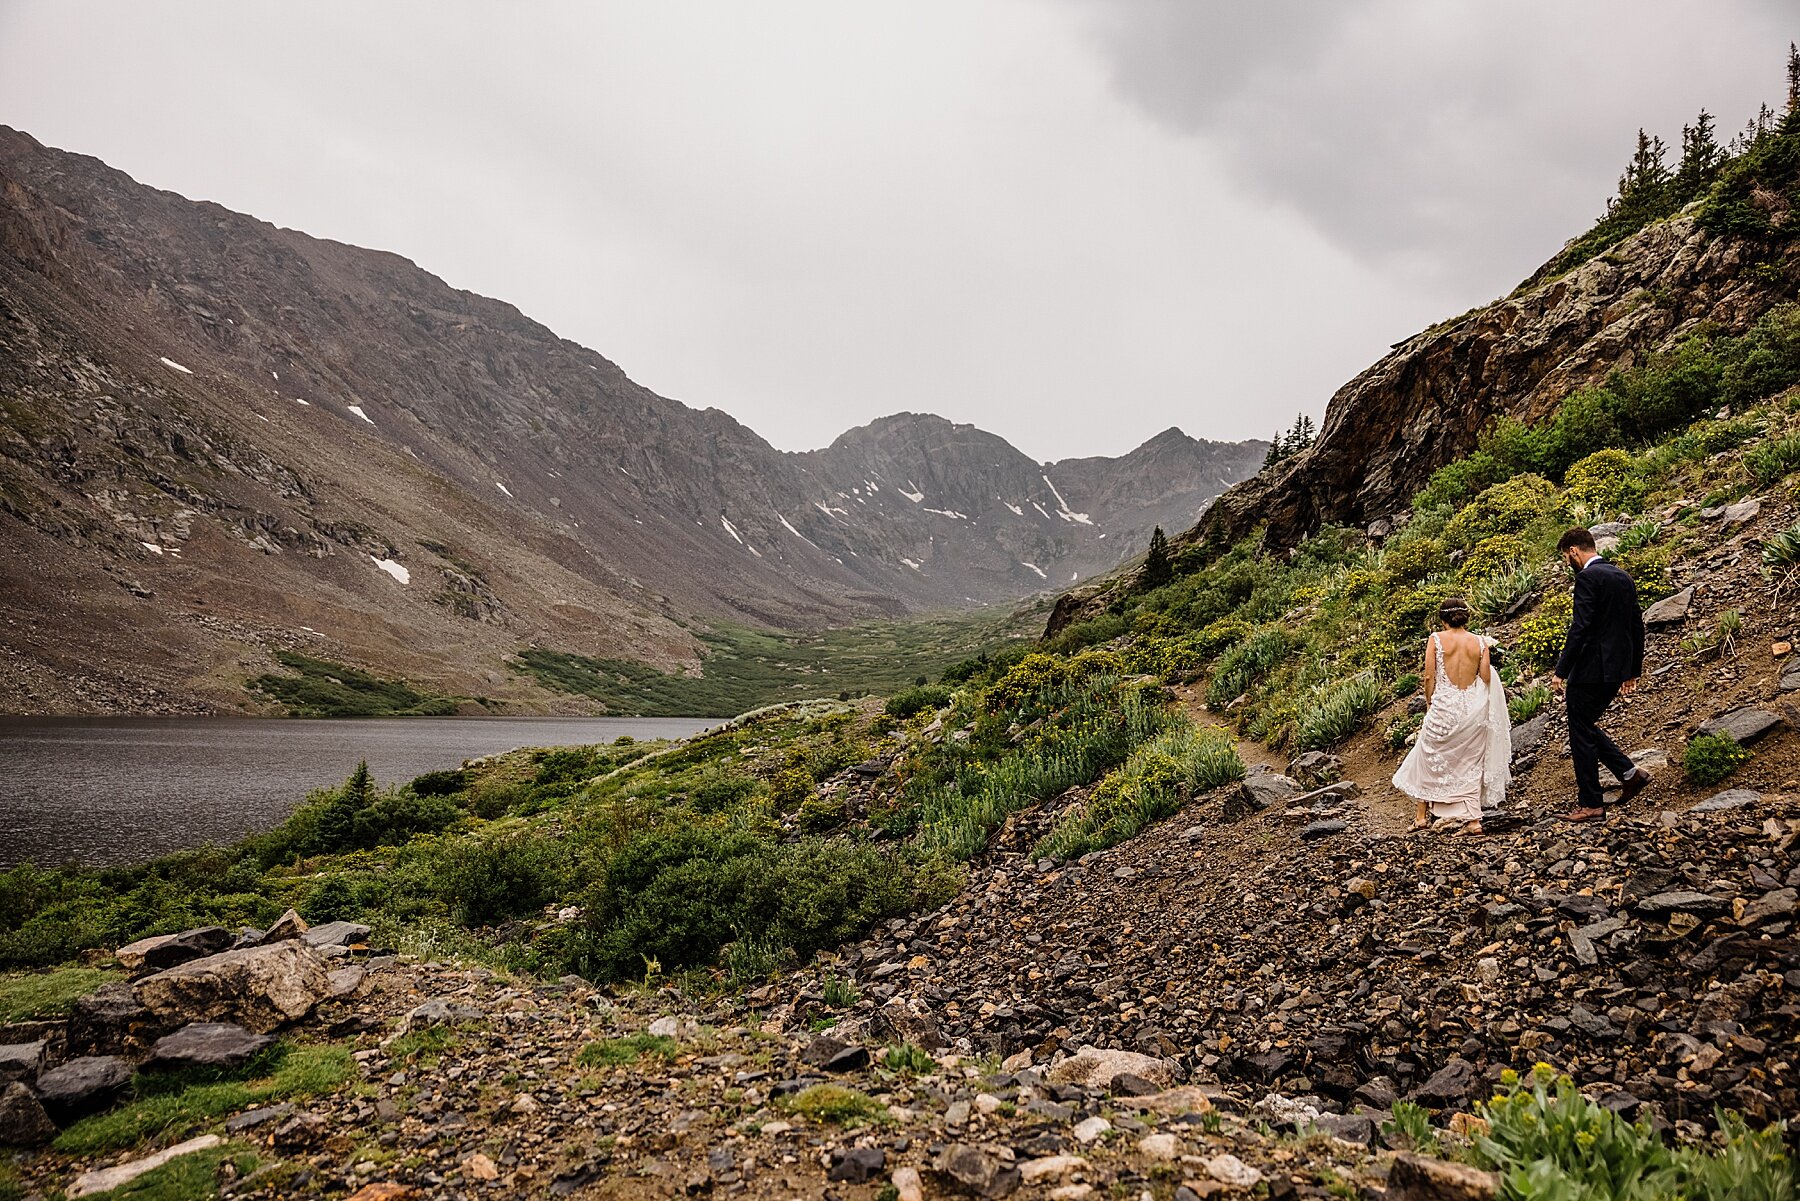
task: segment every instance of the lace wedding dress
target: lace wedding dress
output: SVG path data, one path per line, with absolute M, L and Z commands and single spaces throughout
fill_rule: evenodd
M 1482 679 L 1479 670 L 1470 685 L 1459 688 L 1449 680 L 1438 635 L 1431 635 L 1436 664 L 1433 696 L 1416 742 L 1391 780 L 1397 789 L 1429 804 L 1433 817 L 1478 821 L 1484 808 L 1501 808 L 1510 778 L 1510 720 L 1503 689 L 1496 674 L 1490 682 Z

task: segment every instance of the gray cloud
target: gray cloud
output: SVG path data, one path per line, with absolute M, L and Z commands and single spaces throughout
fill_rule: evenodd
M 992 429 L 1038 457 L 1122 452 L 1171 424 L 1210 438 L 1265 436 L 1302 408 L 1318 416 L 1331 392 L 1405 334 L 1503 292 L 1597 215 L 1640 123 L 1671 135 L 1705 103 L 1729 126 L 1778 90 L 1787 11 L 1773 1 L 1631 0 L 1464 5 L 1434 0 L 910 0 L 886 4 L 815 0 L 548 0 L 526 5 L 427 0 L 277 6 L 128 0 L 0 0 L 0 120 L 169 188 L 317 235 L 400 252 L 459 286 L 490 294 L 615 359 L 640 382 L 685 403 L 724 408 L 784 448 L 820 446 L 848 427 L 900 409 L 929 410 Z
M 1239 180 L 1274 202 L 1290 205 L 1334 241 L 1358 256 L 1457 288 L 1483 281 L 1496 290 L 1526 273 L 1597 216 L 1640 125 L 1678 145 L 1681 125 L 1706 106 L 1732 131 L 1764 101 L 1779 99 L 1784 48 L 1800 27 L 1791 10 L 1771 0 L 1738 4 L 1667 0 L 1571 4 L 1548 0 L 1496 5 L 1447 5 L 1438 0 L 1283 0 L 1246 4 L 1225 0 L 1076 0 L 1119 94 L 1163 126 L 1220 146 Z

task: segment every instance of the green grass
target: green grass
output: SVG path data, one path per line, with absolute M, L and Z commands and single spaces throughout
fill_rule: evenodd
M 132 1082 L 136 1099 L 110 1111 L 81 1119 L 61 1132 L 52 1144 L 57 1151 L 71 1155 L 91 1155 L 135 1146 L 150 1140 L 176 1141 L 192 1134 L 213 1119 L 261 1104 L 333 1092 L 355 1076 L 355 1063 L 348 1049 L 330 1044 L 286 1048 L 258 1062 L 273 1065 L 268 1074 L 252 1078 L 193 1081 L 189 1078 L 161 1079 L 141 1073 Z
M 233 1163 L 240 1178 L 255 1170 L 261 1164 L 258 1156 L 247 1148 L 227 1143 L 183 1156 L 145 1174 L 117 1189 L 93 1195 L 103 1201 L 201 1201 L 219 1196 L 217 1184 L 220 1167 L 228 1160 Z
M 456 1046 L 459 1040 L 458 1032 L 449 1025 L 429 1025 L 412 1030 L 395 1038 L 388 1046 L 388 1056 L 395 1062 L 416 1062 L 428 1066 L 436 1063 L 445 1052 Z
M 886 1106 L 863 1092 L 837 1084 L 818 1084 L 800 1091 L 786 1099 L 786 1108 L 811 1120 L 846 1126 L 856 1126 L 886 1120 Z
M 552 690 L 588 696 L 613 713 L 648 716 L 732 716 L 781 701 L 834 696 L 896 693 L 922 676 L 936 678 L 950 665 L 980 651 L 994 649 L 1040 629 L 1042 613 L 1032 610 L 1002 614 L 992 611 L 856 625 L 810 634 L 761 630 L 725 623 L 699 636 L 705 648 L 699 677 L 692 677 L 625 660 L 597 659 L 537 647 L 519 651 L 513 665 Z
M 602 1040 L 587 1044 L 578 1053 L 574 1062 L 580 1067 L 616 1067 L 635 1063 L 647 1057 L 657 1058 L 666 1063 L 673 1063 L 678 1054 L 678 1044 L 673 1038 L 639 1032 L 621 1037 Z
M 1068 812 L 1039 843 L 1033 853 L 1066 861 L 1089 851 L 1116 845 L 1176 811 L 1184 799 L 1242 778 L 1246 770 L 1230 735 L 1218 727 L 1199 729 L 1183 718 L 1169 729 L 1138 746 L 1124 764 L 1102 779 L 1085 804 Z
M 418 691 L 402 681 L 382 679 L 356 668 L 288 651 L 276 651 L 274 658 L 295 675 L 264 674 L 249 681 L 247 687 L 281 702 L 293 716 L 312 717 L 431 716 L 454 715 L 459 704 L 454 698 Z
M 120 978 L 122 973 L 103 969 L 73 967 L 0 978 L 0 1023 L 59 1018 L 67 1014 L 73 1001 L 92 992 L 111 980 Z

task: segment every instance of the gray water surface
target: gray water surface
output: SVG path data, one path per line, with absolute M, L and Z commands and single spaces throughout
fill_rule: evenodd
M 342 782 L 364 758 L 380 784 L 400 783 L 426 771 L 458 767 L 466 759 L 522 747 L 604 743 L 625 735 L 640 739 L 683 737 L 718 723 L 714 718 L 391 718 L 326 720 L 197 718 L 0 718 L 0 867 L 30 860 L 40 865 L 132 863 L 209 843 L 223 843 L 278 825 L 312 790 Z

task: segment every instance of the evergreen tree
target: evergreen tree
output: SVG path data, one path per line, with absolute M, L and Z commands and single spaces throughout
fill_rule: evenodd
M 1792 119 L 1800 116 L 1800 46 L 1791 41 L 1787 63 L 1787 82 L 1788 86 L 1786 112 L 1787 117 Z
M 1301 422 L 1301 431 L 1303 439 L 1300 449 L 1310 448 L 1316 440 L 1315 424 L 1309 415 L 1302 415 Z
M 1716 141 L 1713 116 L 1703 107 L 1692 126 L 1683 126 L 1681 159 L 1677 169 L 1674 184 L 1678 202 L 1683 203 L 1698 196 L 1711 184 L 1726 156 Z
M 1263 464 L 1265 469 L 1279 463 L 1285 456 L 1283 435 L 1281 431 L 1277 430 L 1272 439 Z
M 1619 181 L 1618 194 L 1609 206 L 1609 215 L 1631 215 L 1658 209 L 1663 202 L 1670 175 L 1666 163 L 1666 146 L 1660 138 L 1652 137 L 1640 127 L 1635 152 Z
M 1143 581 L 1145 589 L 1155 589 L 1168 584 L 1173 578 L 1173 567 L 1168 553 L 1167 540 L 1162 527 L 1158 526 L 1153 530 L 1143 568 Z

